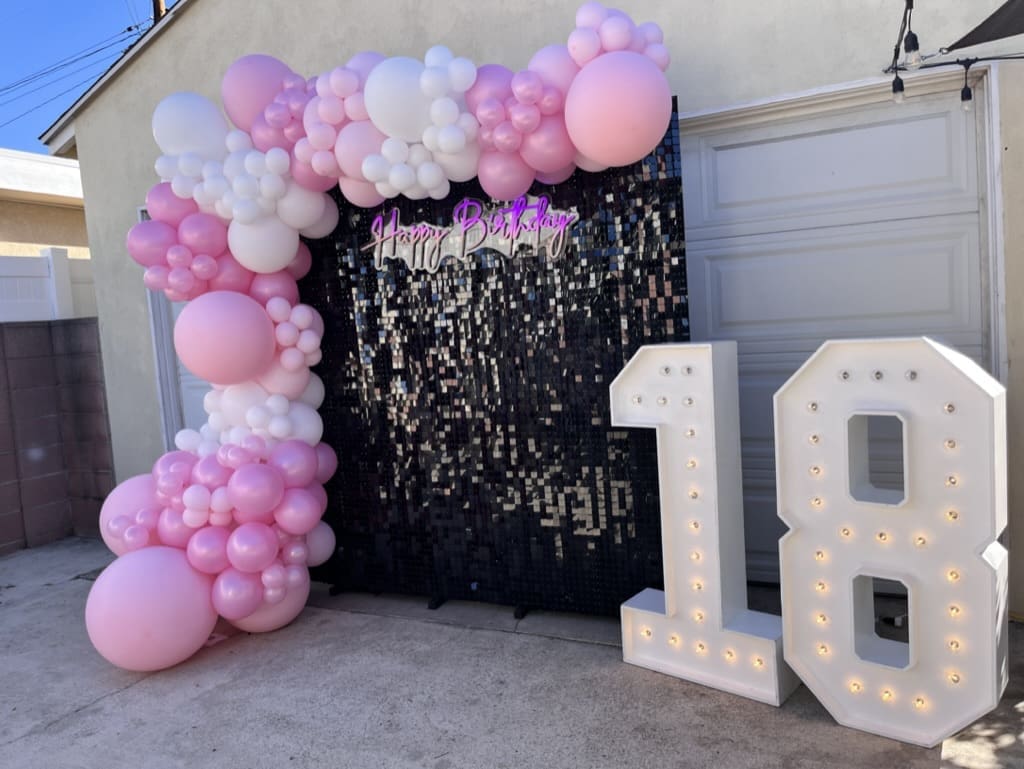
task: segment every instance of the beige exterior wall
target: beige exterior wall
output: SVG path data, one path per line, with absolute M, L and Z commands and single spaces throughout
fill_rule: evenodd
M 155 177 L 151 167 L 158 152 L 149 132 L 153 106 L 170 91 L 193 90 L 218 99 L 220 76 L 232 61 L 245 53 L 264 52 L 280 57 L 300 73 L 313 74 L 337 65 L 361 49 L 420 56 L 429 45 L 442 43 L 479 63 L 500 62 L 514 69 L 525 66 L 531 53 L 546 44 L 565 41 L 579 0 L 523 0 L 515 4 L 486 0 L 345 2 L 317 0 L 294 3 L 283 0 L 190 0 L 175 22 L 74 118 L 94 264 L 117 479 L 147 470 L 163 448 L 148 313 L 140 268 L 126 257 L 123 239 Z M 756 4 L 715 0 L 632 0 L 624 6 L 638 20 L 655 20 L 663 26 L 674 61 L 668 74 L 683 113 L 719 108 L 844 83 L 877 78 L 891 52 L 902 4 L 891 0 L 837 0 L 827 3 L 793 3 L 788 0 L 764 0 Z M 1024 85 L 1019 69 L 1005 64 L 1002 71 L 1006 217 L 1007 297 L 1024 295 L 1024 267 L 1014 262 L 1024 247 L 1024 222 L 1018 214 L 1024 202 L 1024 104 L 1013 102 Z M 1024 371 L 1024 310 L 1007 301 L 1011 415 L 1011 501 L 1024 504 L 1024 478 L 1012 468 L 1024 459 Z M 919 7 L 914 25 L 927 52 L 953 41 L 1001 4 L 1001 0 L 967 3 L 956 0 L 935 0 Z M 1024 565 L 1015 572 L 1014 606 L 1024 614 Z M 1024 518 L 1011 506 L 1017 541 L 1024 544 Z M 1013 41 L 987 51 L 1013 47 Z
M 0 256 L 37 256 L 42 248 L 51 247 L 67 248 L 70 258 L 86 258 L 90 257 L 85 215 L 83 208 L 0 200 Z

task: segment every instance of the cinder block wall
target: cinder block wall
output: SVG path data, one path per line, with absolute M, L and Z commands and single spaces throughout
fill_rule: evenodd
M 96 318 L 0 324 L 0 554 L 57 540 L 69 535 L 97 536 L 100 504 L 113 485 L 109 427 Z

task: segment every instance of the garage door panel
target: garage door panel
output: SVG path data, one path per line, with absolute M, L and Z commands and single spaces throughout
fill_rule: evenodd
M 978 207 L 977 157 L 970 150 L 976 143 L 974 118 L 960 109 L 952 94 L 944 93 L 913 100 L 899 108 L 890 103 L 799 121 L 790 121 L 682 138 L 683 164 L 694 172 L 684 176 L 688 239 L 705 239 L 976 211 Z

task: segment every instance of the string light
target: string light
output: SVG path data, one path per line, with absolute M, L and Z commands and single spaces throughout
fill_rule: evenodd
M 959 640 L 955 639 L 951 639 L 948 643 L 948 648 L 953 652 L 958 652 L 961 647 Z
M 823 625 L 828 623 L 828 619 L 827 615 L 821 613 L 816 616 L 816 622 Z
M 886 531 L 881 531 L 876 534 L 876 538 L 879 542 L 883 543 L 888 540 L 888 535 Z
M 914 701 L 914 706 L 918 709 L 923 709 L 926 705 L 926 700 L 922 697 L 917 697 Z
M 735 652 L 731 649 L 726 649 L 723 655 L 727 661 L 732 662 L 735 658 Z
M 649 628 L 643 628 L 641 631 L 641 635 L 646 638 L 651 638 L 652 636 L 652 630 Z
M 700 552 L 698 551 L 693 551 L 690 555 L 690 559 L 693 561 L 700 561 L 702 556 Z
M 892 701 L 894 695 L 891 689 L 886 689 L 881 692 L 881 699 L 884 701 Z
M 958 570 L 952 569 L 947 572 L 947 579 L 951 582 L 955 582 L 959 581 L 961 575 Z
M 703 622 L 705 618 L 704 612 L 699 611 L 694 611 L 693 617 L 696 622 Z
M 827 656 L 829 652 L 829 649 L 827 645 L 822 643 L 817 646 L 817 652 L 819 656 Z
M 759 657 L 755 657 L 753 661 L 753 666 L 756 668 L 763 668 L 765 664 L 763 658 Z
M 815 586 L 815 589 L 819 592 L 826 592 L 828 589 L 828 584 L 823 581 L 818 581 Z
M 949 521 L 954 522 L 959 519 L 959 513 L 956 509 L 951 509 L 947 511 L 946 516 Z
M 859 681 L 852 681 L 849 685 L 849 689 L 852 693 L 856 694 L 861 692 L 863 687 Z
M 951 672 L 947 677 L 950 683 L 955 685 L 959 684 L 961 680 L 961 676 L 956 672 Z
M 820 562 L 826 560 L 826 555 L 823 550 L 819 550 L 815 552 L 815 559 Z
M 957 605 L 954 604 L 949 606 L 948 612 L 951 617 L 958 617 L 961 612 L 961 608 Z

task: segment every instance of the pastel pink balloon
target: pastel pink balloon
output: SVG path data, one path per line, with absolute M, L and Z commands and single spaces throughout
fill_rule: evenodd
M 166 266 L 157 264 L 146 268 L 143 278 L 144 285 L 151 290 L 165 290 L 168 286 L 169 269 Z
M 184 267 L 174 267 L 168 274 L 167 282 L 170 289 L 179 293 L 186 294 L 192 290 L 195 284 L 195 277 L 190 270 Z
M 497 98 L 489 97 L 482 100 L 475 112 L 475 115 L 482 126 L 488 128 L 494 128 L 504 121 L 507 117 L 504 104 Z
M 165 263 L 165 256 L 168 249 L 179 242 L 176 229 L 170 225 L 160 221 L 150 220 L 137 223 L 129 230 L 126 241 L 126 248 L 132 259 L 142 266 L 147 267 Z
M 218 272 L 218 263 L 213 257 L 207 254 L 198 254 L 193 259 L 190 268 L 196 278 L 208 281 L 217 276 Z
M 211 291 L 231 291 L 239 293 L 248 293 L 255 274 L 236 261 L 230 253 L 225 252 L 216 258 L 217 266 L 217 275 L 209 280 L 209 287 Z
M 322 521 L 306 534 L 305 539 L 308 553 L 307 560 L 307 566 L 318 566 L 327 561 L 334 553 L 336 546 L 336 536 L 329 525 Z
M 169 267 L 189 267 L 194 259 L 191 250 L 184 245 L 176 244 L 167 249 L 166 256 L 166 261 Z
M 493 128 L 492 139 L 495 148 L 501 152 L 509 153 L 514 152 L 519 148 L 523 141 L 523 136 L 514 126 L 510 121 L 504 121 Z
M 156 530 L 160 543 L 166 546 L 182 549 L 186 547 L 195 530 L 185 524 L 182 511 L 171 507 L 166 507 L 161 511 L 158 521 Z
M 558 113 L 562 108 L 564 104 L 563 92 L 552 86 L 546 86 L 543 91 L 542 95 L 536 106 L 542 115 L 553 115 Z
M 627 16 L 611 16 L 602 23 L 598 31 L 602 46 L 605 51 L 617 51 L 629 48 L 633 40 L 635 27 L 633 23 Z
M 540 123 L 541 113 L 537 105 L 529 104 L 523 104 L 517 103 L 508 109 L 509 119 L 512 125 L 519 132 L 524 134 L 534 131 Z M 495 128 L 495 132 L 500 125 Z M 496 137 L 494 142 L 497 143 Z
M 306 189 L 321 192 L 326 192 L 338 182 L 336 178 L 322 176 L 316 173 L 308 163 L 304 163 L 293 157 L 290 172 L 295 182 L 300 186 Z
M 306 366 L 296 371 L 290 371 L 284 368 L 276 358 L 270 366 L 258 377 L 257 382 L 266 390 L 271 393 L 283 395 L 291 400 L 296 400 L 305 390 L 310 380 L 310 371 Z
M 264 523 L 248 522 L 237 527 L 230 535 L 227 542 L 226 553 L 231 565 L 240 571 L 250 573 L 262 571 L 273 563 L 277 556 L 278 548 L 278 540 L 275 531 Z
M 192 467 L 191 480 L 195 483 L 201 484 L 211 489 L 226 485 L 230 479 L 232 473 L 231 469 L 221 464 L 216 455 L 209 455 L 202 458 Z
M 250 287 L 249 295 L 261 305 L 265 305 L 271 298 L 282 297 L 292 304 L 299 303 L 299 291 L 295 278 L 286 270 L 281 270 L 276 272 L 259 274 L 255 275 Z
M 489 98 L 495 98 L 502 102 L 511 94 L 511 83 L 514 73 L 509 69 L 499 64 L 485 64 L 478 68 L 476 81 L 465 94 L 465 98 L 468 109 L 474 115 L 483 100 Z
M 221 93 L 224 108 L 232 122 L 241 129 L 249 131 L 255 118 L 267 107 L 282 88 L 285 78 L 293 73 L 287 65 L 275 58 L 261 54 L 254 54 L 241 57 L 229 66 L 222 80 Z
M 281 557 L 286 569 L 287 574 L 289 570 L 289 566 L 305 569 L 305 565 L 308 558 L 308 550 L 302 538 L 296 538 L 284 544 L 281 549 Z
M 353 71 L 358 74 L 360 87 L 365 84 L 367 77 L 374 67 L 386 58 L 381 54 L 374 51 L 364 51 L 356 54 L 346 63 L 345 68 Z
M 218 574 L 231 565 L 228 559 L 227 550 L 227 545 L 230 534 L 227 528 L 216 526 L 207 526 L 196 531 L 190 539 L 186 548 L 186 553 L 190 564 L 196 569 L 207 574 Z
M 489 151 L 482 154 L 479 161 L 478 174 L 479 183 L 486 193 L 495 200 L 511 200 L 525 194 L 534 180 L 535 172 L 518 154 Z
M 335 473 L 338 467 L 338 460 L 337 455 L 331 446 L 322 442 L 316 445 L 315 449 L 318 462 L 317 466 L 316 481 L 322 484 L 327 483 Z
M 308 247 L 305 243 L 300 242 L 295 256 L 292 262 L 285 268 L 294 279 L 299 280 L 306 276 L 310 271 L 312 264 L 312 257 Z
M 262 113 L 256 117 L 250 130 L 252 141 L 255 148 L 263 152 L 275 147 L 289 149 L 296 143 L 288 138 L 284 129 L 271 126 Z
M 114 518 L 123 517 L 133 520 L 138 511 L 157 505 L 155 480 L 151 472 L 128 478 L 113 489 L 104 501 L 99 514 L 99 530 L 104 543 L 115 555 L 121 555 L 128 551 L 120 537 L 109 529 L 110 523 Z
M 345 99 L 345 105 L 346 115 L 349 120 L 356 121 L 362 121 L 370 119 L 366 108 L 364 95 L 361 91 L 353 94 Z
M 314 482 L 305 487 L 305 490 L 311 494 L 317 501 L 321 514 L 326 512 L 329 502 L 328 496 L 326 490 L 322 484 L 318 482 Z
M 547 173 L 538 172 L 536 178 L 537 181 L 543 184 L 555 185 L 561 183 L 570 178 L 576 169 L 576 165 L 571 162 L 564 168 L 553 172 Z
M 523 104 L 534 104 L 539 100 L 543 91 L 544 84 L 538 73 L 527 69 L 516 73 L 513 77 L 511 83 L 512 93 L 519 102 Z
M 576 149 L 566 129 L 563 119 L 556 115 L 542 118 L 534 131 L 524 136 L 520 149 L 520 155 L 527 164 L 538 172 L 549 173 L 563 169 L 574 160 Z
M 175 324 L 174 335 L 175 348 L 184 365 L 194 374 L 208 381 L 226 385 L 239 383 L 256 378 L 268 369 L 274 358 L 275 346 L 273 325 L 262 306 L 248 296 L 228 291 L 215 291 L 196 298 L 182 310 Z
M 283 478 L 286 488 L 304 487 L 313 482 L 316 476 L 318 467 L 318 455 L 316 450 L 311 446 L 303 441 L 297 440 L 288 440 L 280 443 L 272 449 L 267 463 L 279 470 Z
M 536 52 L 530 60 L 527 68 L 539 74 L 545 84 L 556 88 L 563 94 L 567 92 L 573 80 L 580 71 L 579 67 L 570 55 L 566 45 L 554 44 L 545 47 Z
M 601 40 L 596 30 L 588 28 L 576 28 L 569 36 L 567 44 L 568 53 L 581 68 L 585 66 L 601 53 Z
M 387 199 L 378 192 L 373 184 L 345 177 L 341 177 L 338 182 L 340 190 L 347 200 L 354 205 L 365 208 L 377 207 Z
M 302 488 L 290 488 L 285 490 L 282 500 L 274 512 L 274 518 L 279 527 L 286 532 L 296 535 L 303 535 L 313 529 L 319 521 L 322 514 L 318 501 L 311 493 Z
M 281 474 L 275 468 L 262 464 L 251 463 L 242 465 L 234 472 L 227 486 L 229 496 L 232 506 L 242 513 L 257 515 L 274 509 L 279 505 L 284 494 L 284 483 Z
M 178 226 L 177 233 L 179 242 L 189 248 L 193 254 L 220 254 L 227 249 L 227 228 L 221 220 L 214 216 L 203 213 L 195 213 L 184 218 Z
M 183 481 L 199 459 L 197 455 L 187 451 L 179 450 L 172 450 L 160 456 L 154 463 L 151 472 L 156 476 L 164 475 L 176 471 L 181 471 Z
M 146 208 L 151 218 L 168 224 L 175 227 L 187 216 L 200 210 L 192 198 L 183 199 L 174 194 L 170 182 L 163 182 L 151 188 L 146 196 Z
M 582 69 L 574 81 L 566 97 L 565 120 L 569 137 L 581 154 L 597 162 L 611 166 L 625 166 L 640 160 L 660 143 L 669 124 L 672 108 L 671 91 L 666 77 L 654 62 L 641 54 L 629 51 L 615 51 L 601 56 Z
M 304 570 L 305 576 L 299 579 L 297 584 L 289 584 L 287 591 L 283 600 L 273 604 L 264 602 L 255 611 L 241 619 L 230 620 L 234 626 L 246 632 L 256 633 L 272 631 L 283 627 L 291 622 L 302 612 L 310 593 L 310 582 L 308 571 Z
M 232 567 L 228 567 L 217 576 L 212 585 L 212 605 L 219 614 L 229 621 L 239 620 L 253 613 L 263 601 L 263 586 L 258 574 L 242 572 Z
M 205 644 L 216 623 L 217 617 L 210 599 L 213 580 L 191 567 L 183 551 L 165 547 L 149 547 L 121 556 L 103 571 L 90 589 L 85 610 L 86 628 L 91 642 L 102 656 L 116 666 L 132 671 L 153 671 L 173 666 L 190 657 Z
M 381 132 L 368 119 L 347 124 L 339 132 L 334 151 L 341 173 L 352 179 L 360 181 L 367 181 L 362 172 L 362 162 L 368 155 L 379 153 L 386 136 Z

